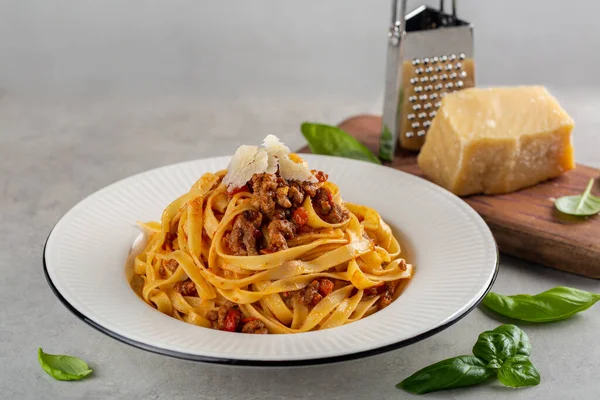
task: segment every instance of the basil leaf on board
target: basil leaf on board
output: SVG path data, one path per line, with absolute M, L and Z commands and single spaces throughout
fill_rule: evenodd
M 489 363 L 494 360 L 498 360 L 499 362 L 503 362 L 510 357 L 518 354 L 528 356 L 531 352 L 531 345 L 527 336 L 521 329 L 514 325 L 506 324 L 498 327 L 491 331 L 487 331 L 480 334 L 476 343 L 473 348 L 473 354 Z
M 541 378 L 539 372 L 531 362 L 527 356 L 520 355 L 516 355 L 505 360 L 497 375 L 499 381 L 506 386 L 516 388 L 530 386 L 534 386 L 540 383 Z
M 415 394 L 422 394 L 435 391 L 479 384 L 483 382 L 495 374 L 496 370 L 486 368 L 485 363 L 476 357 L 464 355 L 444 360 L 431 365 L 420 370 L 395 386 Z
M 591 194 L 591 190 L 594 183 L 594 177 L 589 182 L 583 194 L 579 195 L 565 196 L 560 198 L 555 201 L 555 207 L 560 211 L 565 214 L 577 216 L 591 216 L 600 213 L 600 198 Z
M 318 154 L 329 155 L 356 159 L 381 164 L 381 162 L 369 149 L 353 137 L 337 127 L 321 124 L 304 122 L 301 126 L 302 133 L 308 142 L 311 153 Z
M 491 292 L 484 298 L 483 303 L 486 307 L 497 313 L 510 318 L 531 322 L 551 322 L 566 319 L 579 312 L 586 310 L 600 300 L 600 295 L 585 291 L 572 288 L 559 286 L 544 292 L 534 295 L 521 294 L 517 295 L 507 296 Z
M 57 380 L 80 380 L 92 373 L 92 370 L 86 362 L 76 357 L 65 355 L 55 355 L 44 353 L 40 347 L 38 350 L 38 360 L 44 371 Z

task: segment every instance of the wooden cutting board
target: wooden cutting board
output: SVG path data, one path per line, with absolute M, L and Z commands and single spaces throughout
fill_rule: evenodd
M 600 278 L 600 215 L 585 218 L 566 216 L 554 208 L 554 200 L 560 196 L 582 193 L 590 179 L 600 177 L 600 170 L 578 164 L 577 168 L 554 179 L 510 194 L 489 196 L 479 195 L 462 198 L 482 216 L 492 231 L 502 253 L 561 270 L 593 278 Z M 372 115 L 361 115 L 344 120 L 339 127 L 357 138 L 377 154 L 379 146 L 379 137 L 381 117 Z M 416 153 L 399 150 L 393 162 L 384 165 L 419 176 L 424 177 L 416 162 Z M 300 152 L 309 152 L 308 146 Z

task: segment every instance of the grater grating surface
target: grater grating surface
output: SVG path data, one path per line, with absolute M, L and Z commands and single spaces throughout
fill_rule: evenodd
M 438 10 L 423 6 L 404 16 L 404 11 L 406 4 L 405 0 L 398 6 L 398 1 L 392 1 L 392 26 L 389 33 L 386 81 L 382 130 L 380 145 L 380 157 L 385 160 L 391 160 L 397 143 L 403 148 L 411 150 L 419 150 L 424 142 L 427 131 L 441 104 L 442 98 L 448 93 L 474 86 L 473 27 L 468 23 L 456 17 L 456 4 L 453 0 L 453 14 L 444 14 L 442 1 Z

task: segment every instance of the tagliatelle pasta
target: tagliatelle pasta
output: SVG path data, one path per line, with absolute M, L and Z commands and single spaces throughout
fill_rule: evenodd
M 250 333 L 293 333 L 337 327 L 365 317 L 390 304 L 400 293 L 413 274 L 413 267 L 402 258 L 400 246 L 389 227 L 375 210 L 365 206 L 344 202 L 336 185 L 328 180 L 327 175 L 319 171 L 309 172 L 316 178 L 305 181 L 289 180 L 281 177 L 282 158 L 300 164 L 306 164 L 300 157 L 279 148 L 275 160 L 268 159 L 269 172 L 279 165 L 275 173 L 254 171 L 252 177 L 240 188 L 239 183 L 227 186 L 224 181 L 231 181 L 231 171 L 226 170 L 205 174 L 184 194 L 166 207 L 160 222 L 141 223 L 147 235 L 147 244 L 134 260 L 134 278 L 140 281 L 140 294 L 144 301 L 161 312 L 189 323 L 209 328 Z M 252 162 L 252 158 L 245 155 L 245 162 Z

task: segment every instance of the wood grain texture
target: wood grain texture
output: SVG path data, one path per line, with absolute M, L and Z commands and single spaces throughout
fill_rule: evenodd
M 558 197 L 580 193 L 584 190 L 590 178 L 600 177 L 600 170 L 578 164 L 576 168 L 559 177 L 513 193 L 493 196 L 476 195 L 462 198 L 482 216 L 492 231 L 502 253 L 561 270 L 593 278 L 600 278 L 600 215 L 584 218 L 566 216 L 554 208 L 554 200 Z M 381 117 L 373 115 L 361 115 L 347 119 L 340 124 L 340 128 L 356 137 L 377 154 L 378 150 Z M 399 150 L 393 161 L 384 165 L 419 176 L 424 177 L 416 162 L 417 153 Z M 306 146 L 300 152 L 310 152 Z M 595 193 L 599 192 L 596 184 Z

